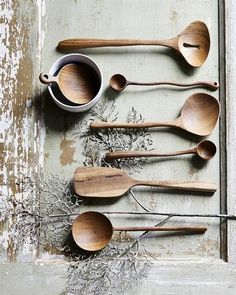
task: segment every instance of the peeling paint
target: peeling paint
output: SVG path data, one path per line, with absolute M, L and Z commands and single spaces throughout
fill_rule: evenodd
M 65 138 L 63 138 L 60 143 L 61 154 L 60 157 L 60 162 L 63 166 L 73 164 L 71 163 L 77 162 L 73 159 L 74 157 L 75 151 L 75 147 L 72 145 L 76 142 L 73 140 L 68 140 Z
M 34 162 L 36 158 L 37 147 L 32 147 L 33 140 L 38 132 L 33 127 L 33 108 L 32 108 L 34 96 L 34 68 L 36 64 L 34 53 L 35 43 L 31 42 L 31 38 L 36 39 L 38 34 L 31 34 L 33 28 L 31 18 L 35 10 L 35 6 L 30 2 L 23 5 L 29 7 L 31 11 L 22 9 L 21 1 L 17 0 L 8 0 L 1 3 L 0 20 L 1 24 L 0 29 L 0 60 L 1 64 L 0 71 L 0 79 L 1 83 L 0 92 L 0 118 L 1 122 L 0 131 L 0 146 L 1 150 L 0 157 L 0 172 L 1 178 L 0 195 L 10 200 L 21 199 L 25 197 L 20 191 L 16 183 L 19 177 L 32 175 L 36 166 Z M 11 261 L 16 259 L 17 247 L 14 240 L 13 235 L 8 236 L 4 228 L 1 244 L 6 250 L 8 257 Z M 12 224 L 17 221 L 12 218 L 8 223 L 8 231 L 11 232 Z

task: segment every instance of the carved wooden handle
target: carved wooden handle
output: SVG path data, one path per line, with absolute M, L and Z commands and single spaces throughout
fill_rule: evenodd
M 214 193 L 217 189 L 217 188 L 216 184 L 211 183 L 191 182 L 174 182 L 170 181 L 152 180 L 136 180 L 135 182 L 135 186 L 136 185 L 155 186 L 160 187 L 178 190 L 183 190 L 190 191 Z
M 41 83 L 46 84 L 54 83 L 58 83 L 58 81 L 57 77 L 56 77 L 52 75 L 50 75 L 46 73 L 42 73 L 39 75 L 39 79 Z
M 137 227 L 114 227 L 113 230 L 116 231 L 175 231 L 191 233 L 202 234 L 207 230 L 207 227 L 195 226 L 184 226 L 168 227 L 164 227 L 146 226 L 141 226 Z
M 115 159 L 125 158 L 144 157 L 164 157 L 180 155 L 188 154 L 192 154 L 196 153 L 196 148 L 192 149 L 180 151 L 165 153 L 161 153 L 153 151 L 123 151 L 107 152 L 105 157 L 107 161 L 111 161 Z
M 219 83 L 215 81 L 198 81 L 191 83 L 179 83 L 168 81 L 150 82 L 138 82 L 128 81 L 127 85 L 147 86 L 169 85 L 174 86 L 186 88 L 187 87 L 202 86 L 214 91 L 218 89 L 219 87 Z
M 172 122 L 150 122 L 132 123 L 120 123 L 102 122 L 93 122 L 90 124 L 90 128 L 95 129 L 99 129 L 118 128 L 141 128 L 160 127 L 177 127 L 177 123 L 176 125 L 174 121 Z
M 83 39 L 69 39 L 63 40 L 58 43 L 57 49 L 62 51 L 67 50 L 80 49 L 85 48 L 104 47 L 125 46 L 146 45 L 157 45 L 171 47 L 176 47 L 176 41 L 173 37 L 173 39 L 163 40 L 147 40 L 125 39 L 85 39 L 81 38 Z

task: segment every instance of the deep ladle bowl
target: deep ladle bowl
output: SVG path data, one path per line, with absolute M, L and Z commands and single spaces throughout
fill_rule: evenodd
M 199 21 L 195 21 L 190 24 L 178 35 L 176 37 L 164 40 L 146 40 L 124 39 L 71 39 L 63 40 L 58 43 L 57 49 L 61 51 L 70 50 L 75 50 L 83 48 L 103 47 L 116 46 L 123 46 L 146 45 L 154 45 L 165 46 L 173 49 L 180 53 L 184 58 L 188 64 L 194 67 L 199 67 L 204 63 L 207 58 L 209 52 L 210 46 L 210 37 L 208 29 L 205 23 Z

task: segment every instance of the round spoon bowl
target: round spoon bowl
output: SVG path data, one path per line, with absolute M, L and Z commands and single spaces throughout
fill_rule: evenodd
M 113 228 L 111 223 L 109 219 L 104 215 L 97 212 L 89 211 L 91 212 L 86 212 L 82 213 L 77 217 L 73 223 L 72 228 L 72 235 L 74 240 L 79 247 L 87 251 L 97 251 L 102 249 L 108 244 L 111 239 L 113 232 Z
M 208 29 L 205 23 L 198 21 L 197 21 L 190 24 L 178 37 L 178 44 L 179 50 L 185 59 L 190 65 L 194 67 L 198 67 L 202 65 L 205 61 L 207 59 L 210 48 L 210 37 Z
M 206 136 L 210 134 L 214 128 L 218 119 L 220 112 L 220 106 L 218 101 L 212 96 L 205 93 L 197 93 L 190 96 L 186 101 L 183 107 L 181 114 L 181 118 L 183 126 L 186 130 L 197 135 L 202 136 Z
M 63 94 L 66 98 L 74 103 L 79 104 L 85 104 L 91 101 L 95 97 L 99 90 L 99 84 L 96 75 L 86 64 L 82 63 L 72 63 L 64 66 L 60 71 L 58 77 L 59 86 Z
M 197 147 L 197 153 L 199 157 L 205 160 L 209 160 L 213 158 L 215 156 L 216 152 L 217 151 L 216 146 L 213 142 L 208 140 L 203 140 L 205 141 L 200 142 L 198 146 Z
M 113 75 L 110 79 L 110 85 L 113 90 L 120 92 L 125 89 L 127 85 L 127 81 L 125 77 L 123 75 L 119 74 L 117 74 Z
M 81 69 L 85 66 L 89 69 L 89 73 L 84 72 L 83 75 L 84 79 L 93 73 L 94 77 L 92 78 L 96 81 L 96 85 L 94 85 L 93 89 L 95 88 L 98 90 L 93 92 L 94 96 L 93 95 L 92 99 L 90 95 L 88 103 L 75 103 L 67 99 L 68 93 L 63 93 L 61 89 L 55 84 L 57 83 L 52 83 L 48 84 L 48 89 L 51 96 L 55 103 L 61 108 L 67 111 L 72 112 L 83 112 L 88 110 L 96 104 L 100 99 L 103 87 L 103 78 L 102 73 L 98 65 L 91 58 L 87 56 L 82 54 L 73 53 L 65 55 L 60 58 L 54 63 L 49 71 L 48 76 L 54 76 L 55 79 L 61 69 L 65 68 L 65 74 L 67 81 L 68 79 L 68 71 L 69 67 L 67 68 L 66 66 L 71 64 L 83 66 L 79 68 Z M 71 88 L 69 83 L 71 83 L 69 80 L 67 83 L 68 86 L 67 89 Z M 91 93 L 91 89 L 89 89 L 87 93 Z M 59 84 L 63 83 L 60 80 Z M 78 83 L 75 80 L 74 83 Z M 64 87 L 59 87 L 64 89 Z

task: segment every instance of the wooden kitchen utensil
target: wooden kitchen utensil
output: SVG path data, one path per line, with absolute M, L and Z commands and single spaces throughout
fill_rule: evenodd
M 57 48 L 62 51 L 69 50 L 74 50 L 84 48 L 100 47 L 117 46 L 149 45 L 156 45 L 169 47 L 175 50 L 180 53 L 189 64 L 194 67 L 199 67 L 204 63 L 207 58 L 209 52 L 210 46 L 210 37 L 208 29 L 205 23 L 199 21 L 195 21 L 190 24 L 176 37 L 165 40 L 145 40 L 123 39 L 70 39 L 64 40 L 59 42 Z
M 46 73 L 41 73 L 39 77 L 40 81 L 44 84 L 56 83 L 59 87 L 64 96 L 70 101 L 76 104 L 85 104 L 91 101 L 96 95 L 98 91 L 97 82 L 95 77 L 91 70 L 88 66 L 82 63 L 72 63 L 66 65 L 62 67 L 57 76 L 53 76 Z
M 136 82 L 127 80 L 126 77 L 121 74 L 114 74 L 110 79 L 110 87 L 114 90 L 118 92 L 119 92 L 123 91 L 126 87 L 130 85 L 145 86 L 149 86 L 168 85 L 182 87 L 182 88 L 199 86 L 200 87 L 204 87 L 210 90 L 214 91 L 218 89 L 220 85 L 216 82 L 210 81 L 200 81 L 189 83 L 178 83 L 169 81 L 149 82 Z
M 179 128 L 200 136 L 206 136 L 210 134 L 213 130 L 215 126 L 219 116 L 220 112 L 220 107 L 219 103 L 216 98 L 212 96 L 205 93 L 197 93 L 188 97 L 182 109 L 181 115 L 177 119 L 173 121 L 161 122 L 152 122 L 130 123 L 121 123 L 111 122 L 113 123 L 105 122 L 91 122 L 90 127 L 94 129 L 107 128 L 140 128 L 163 127 L 174 127 Z
M 138 185 L 143 186 L 152 186 L 171 189 L 180 190 L 196 191 L 203 192 L 214 193 L 217 188 L 215 184 L 208 183 L 194 182 L 177 182 L 173 181 L 153 180 L 136 180 L 129 177 L 125 172 L 120 169 L 115 168 L 99 167 L 79 167 L 75 170 L 74 177 L 74 189 L 76 193 L 82 197 L 103 197 L 107 198 L 112 197 L 118 197 L 123 195 L 131 188 Z
M 203 234 L 207 229 L 206 227 L 198 226 L 171 226 L 167 227 L 159 226 L 150 226 L 128 227 L 113 227 L 111 222 L 106 216 L 101 213 L 92 211 L 88 211 L 80 214 L 74 221 L 72 227 L 72 235 L 74 240 L 78 246 L 82 249 L 89 251 L 97 251 L 102 249 L 108 244 L 112 237 L 114 231 L 159 231 L 178 232 L 192 234 Z
M 162 153 L 154 151 L 121 151 L 107 152 L 105 156 L 106 161 L 111 161 L 115 159 L 124 158 L 145 157 L 164 157 L 180 155 L 189 154 L 194 154 L 198 155 L 201 159 L 205 160 L 209 160 L 213 158 L 217 150 L 215 145 L 212 141 L 208 140 L 203 140 L 194 148 L 186 150 L 173 152 L 166 153 Z

